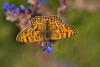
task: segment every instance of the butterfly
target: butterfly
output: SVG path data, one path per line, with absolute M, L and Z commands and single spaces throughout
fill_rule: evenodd
M 61 17 L 53 16 L 48 16 L 50 17 L 42 16 L 36 16 L 36 17 L 31 19 L 29 22 L 31 23 L 29 27 L 27 27 L 18 34 L 16 38 L 17 41 L 22 42 L 28 43 L 29 41 L 29 43 L 40 42 L 51 40 L 60 40 L 58 39 L 66 38 L 76 35 L 77 32 L 75 28 L 67 24 L 63 23 L 63 21 L 59 18 Z

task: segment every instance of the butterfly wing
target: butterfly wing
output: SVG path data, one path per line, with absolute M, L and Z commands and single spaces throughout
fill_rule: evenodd
M 75 28 L 67 24 L 64 24 L 60 18 L 56 16 L 50 16 L 48 20 L 48 25 L 49 23 L 48 27 L 49 25 L 49 34 L 50 32 L 49 36 L 50 35 L 49 39 L 54 40 L 62 39 L 63 38 L 70 37 L 76 34 L 76 32 Z
M 16 38 L 17 41 L 27 43 L 27 42 L 31 43 L 36 42 L 43 41 L 42 34 L 41 36 L 40 31 L 34 31 L 31 27 L 27 27 L 27 28 L 19 33 Z
M 32 29 L 37 30 L 43 32 L 45 27 L 46 19 L 46 17 L 44 16 L 35 16 L 37 17 L 33 18 L 30 20 Z
M 54 30 L 58 28 L 63 24 L 61 19 L 59 18 L 61 17 L 54 16 L 50 16 L 49 18 L 48 16 L 48 20 L 47 18 L 48 22 L 49 30 L 52 31 L 50 30 Z
M 51 31 L 52 33 L 51 34 L 51 38 L 52 40 L 56 40 L 69 37 L 73 36 L 77 33 L 74 27 L 71 26 L 67 24 L 62 24 L 61 27 Z

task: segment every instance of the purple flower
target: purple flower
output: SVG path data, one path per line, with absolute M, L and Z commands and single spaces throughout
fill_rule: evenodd
M 51 46 L 51 42 L 48 41 L 45 45 L 44 49 L 42 50 L 48 53 L 51 53 L 53 51 L 53 47 Z
M 24 12 L 28 9 L 24 6 L 22 5 L 18 8 L 20 8 L 20 12 L 22 13 L 26 13 Z
M 13 10 L 17 7 L 13 4 L 11 4 L 7 2 L 5 4 L 4 2 L 3 9 L 8 10 Z
M 13 4 L 10 5 L 10 10 L 12 10 L 16 9 L 16 6 Z
M 28 9 L 22 5 L 21 6 L 16 8 L 15 10 L 14 8 L 14 13 L 18 14 L 21 13 L 26 13 L 24 12 Z
M 4 2 L 3 9 L 8 10 L 9 10 L 10 7 L 10 3 L 6 2 L 5 4 Z
M 21 13 L 20 12 L 20 8 L 16 8 L 15 10 L 14 8 L 14 13 L 17 14 Z

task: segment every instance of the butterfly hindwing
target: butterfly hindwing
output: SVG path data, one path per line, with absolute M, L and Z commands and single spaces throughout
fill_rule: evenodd
M 67 24 L 62 24 L 62 26 L 61 27 L 54 30 L 52 30 L 51 38 L 52 40 L 56 40 L 64 38 L 67 38 L 72 36 L 76 34 L 76 32 L 75 28 Z
M 30 27 L 26 27 L 28 28 L 24 28 L 26 29 L 22 31 L 17 35 L 16 40 L 20 42 L 27 42 L 25 43 L 30 42 L 28 43 L 34 42 L 38 42 L 43 40 L 42 35 L 41 36 L 40 31 L 35 31 Z

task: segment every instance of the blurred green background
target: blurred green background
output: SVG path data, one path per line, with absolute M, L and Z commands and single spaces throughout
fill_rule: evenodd
M 16 36 L 19 32 L 20 31 L 18 27 L 17 27 L 15 23 L 11 23 L 11 22 L 5 20 L 4 11 L 2 8 L 3 3 L 6 2 L 11 2 L 17 4 L 15 5 L 26 4 L 27 2 L 27 0 L 0 0 L 0 67 L 100 67 L 100 10 L 97 10 L 93 12 L 89 12 L 88 10 L 79 9 L 75 8 L 69 8 L 68 11 L 64 12 L 64 14 L 62 15 L 67 22 L 71 25 L 72 25 L 77 29 L 78 33 L 76 36 L 66 39 L 61 40 L 51 45 L 55 46 L 54 47 L 54 51 L 53 53 L 49 55 L 43 52 L 41 48 L 34 45 L 28 45 L 24 46 L 17 42 L 16 40 Z M 57 0 L 47 0 L 48 6 L 55 15 L 56 13 L 57 8 L 59 5 L 58 6 L 59 1 Z

